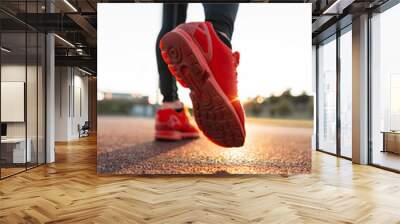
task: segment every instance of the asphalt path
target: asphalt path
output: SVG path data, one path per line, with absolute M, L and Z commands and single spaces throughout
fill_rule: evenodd
M 98 172 L 102 174 L 219 174 L 271 174 L 288 175 L 300 173 L 308 173 L 311 169 L 311 141 L 312 129 L 308 128 L 269 126 L 250 121 L 246 125 L 247 134 L 245 146 L 237 148 L 223 148 L 215 145 L 202 135 L 199 139 L 174 142 L 154 141 L 154 119 L 129 117 L 111 117 L 99 116 L 98 123 L 97 141 L 98 147 Z

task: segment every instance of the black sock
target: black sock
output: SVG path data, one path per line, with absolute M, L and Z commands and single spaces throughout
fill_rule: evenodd
M 219 32 L 218 31 L 216 32 L 220 40 L 227 46 L 231 49 L 232 49 L 232 46 L 230 40 Z

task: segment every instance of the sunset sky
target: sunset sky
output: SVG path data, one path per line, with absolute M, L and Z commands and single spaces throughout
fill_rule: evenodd
M 259 95 L 266 96 L 273 94 L 278 94 L 290 87 L 295 95 L 305 91 L 311 94 L 312 88 L 311 49 L 311 4 L 243 4 L 239 6 L 232 43 L 234 51 L 239 51 L 241 55 L 240 63 L 238 69 L 239 95 L 242 100 Z M 161 26 L 162 4 L 120 4 L 107 4 L 99 4 L 98 11 L 98 85 L 99 91 L 106 91 L 146 95 L 150 97 L 151 102 L 161 101 L 162 98 L 158 90 L 158 74 L 155 53 L 155 41 Z M 187 21 L 204 21 L 204 12 L 201 4 L 189 4 Z M 188 90 L 181 87 L 179 91 L 182 102 L 191 105 Z

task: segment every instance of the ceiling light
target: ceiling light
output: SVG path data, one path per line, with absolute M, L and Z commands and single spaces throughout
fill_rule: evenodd
M 73 48 L 75 48 L 75 45 L 65 39 L 60 36 L 56 34 L 53 35 L 58 38 L 58 39 L 62 41 L 66 44 Z
M 356 0 L 337 0 L 332 4 L 325 10 L 324 10 L 323 14 L 340 14 L 344 12 L 342 11 Z
M 9 53 L 12 51 L 4 47 L 1 47 L 1 49 L 0 47 L 1 51 L 8 53 Z
M 83 55 L 84 54 L 83 49 L 79 48 L 77 48 L 76 51 L 78 54 L 79 55 Z
M 67 4 L 74 12 L 78 12 L 78 11 L 68 0 L 64 0 L 65 4 Z
M 91 73 L 85 70 L 78 67 L 78 71 L 79 70 L 84 73 L 90 76 L 93 75 Z

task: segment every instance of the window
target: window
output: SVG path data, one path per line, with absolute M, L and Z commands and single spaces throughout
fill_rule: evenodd
M 352 158 L 352 37 L 351 26 L 343 31 L 340 37 L 340 123 L 341 121 L 340 128 L 340 154 L 345 157 Z
M 319 45 L 318 52 L 318 119 L 318 149 L 324 151 L 332 153 L 336 153 L 336 74 L 336 36 L 333 36 L 324 43 Z
M 26 78 L 27 72 L 26 57 L 27 53 L 26 42 L 26 32 L 1 32 L 1 45 L 2 49 L 1 56 L 1 75 L 0 79 L 1 83 L 1 103 L 0 107 L 1 113 L 1 123 L 3 127 L 2 136 L 0 147 L 1 161 L 1 178 L 6 177 L 26 170 L 26 163 L 31 163 L 31 141 L 27 140 L 26 111 Z
M 1 132 L 2 137 L 0 147 L 0 178 L 4 178 L 37 166 L 46 162 L 45 161 L 45 60 L 46 56 L 45 51 L 45 35 L 42 33 L 21 23 L 13 23 L 12 28 L 6 25 L 0 28 L 0 45 L 1 49 L 0 66 L 0 77 L 1 103 L 0 107 L 1 115 Z M 44 1 L 36 1 L 34 2 L 19 2 L 17 11 L 20 13 L 36 13 L 43 12 Z M 7 15 L 0 13 L 0 17 L 5 18 L 11 22 L 13 18 Z M 11 3 L 1 2 L 0 6 Z
M 400 57 L 400 34 L 398 31 L 398 25 L 400 21 L 400 5 L 397 5 L 379 14 L 375 14 L 371 19 L 372 51 L 371 92 L 371 109 L 370 113 L 371 119 L 371 135 L 372 145 L 371 160 L 373 164 L 397 170 L 400 170 L 400 100 L 400 64 L 398 60 Z

